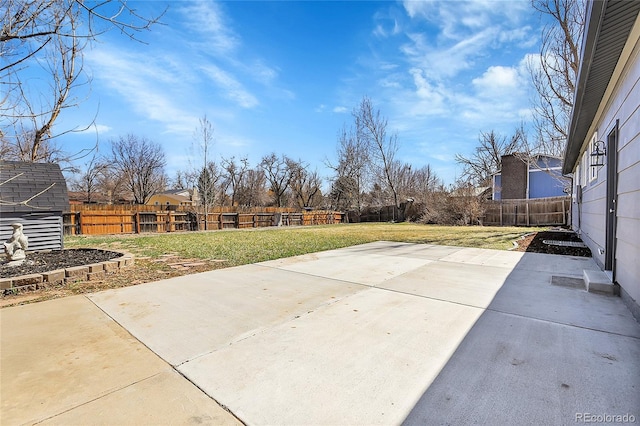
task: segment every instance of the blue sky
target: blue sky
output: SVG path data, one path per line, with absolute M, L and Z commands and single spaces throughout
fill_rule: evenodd
M 68 150 L 92 145 L 98 136 L 100 153 L 109 152 L 109 140 L 130 133 L 151 139 L 165 147 L 169 176 L 195 162 L 192 148 L 198 119 L 205 114 L 215 129 L 215 157 L 248 157 L 252 166 L 264 155 L 273 152 L 304 160 L 323 175 L 329 175 L 323 161 L 334 159 L 338 132 L 344 124 L 352 123 L 351 112 L 365 94 L 389 121 L 389 130 L 397 132 L 401 147 L 397 157 L 418 167 L 429 164 L 446 183 L 452 183 L 461 171 L 454 159 L 455 154 L 471 155 L 481 131 L 495 130 L 507 136 L 521 123 L 529 121 L 532 93 L 526 63 L 538 53 L 541 22 L 528 1 L 481 0 L 472 2 L 458 1 L 321 1 L 223 1 L 128 2 L 141 14 L 151 16 L 169 7 L 160 24 L 139 35 L 142 44 L 112 31 L 101 37 L 85 55 L 85 68 L 92 77 L 91 92 L 79 108 L 65 111 L 58 124 L 59 128 L 80 126 L 97 115 L 95 128 L 88 132 L 65 135 L 59 142 Z

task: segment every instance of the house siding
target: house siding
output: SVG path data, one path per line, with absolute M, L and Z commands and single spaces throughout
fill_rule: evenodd
M 616 155 L 618 165 L 617 210 L 615 265 L 615 277 L 625 293 L 637 304 L 640 300 L 640 243 L 638 238 L 640 234 L 640 107 L 639 103 L 640 95 L 640 21 L 639 17 L 628 41 L 633 47 L 630 56 L 620 58 L 619 66 L 623 64 L 622 72 L 609 83 L 614 86 L 610 96 L 604 98 L 605 105 L 598 112 L 581 150 L 586 150 L 594 131 L 598 131 L 598 139 L 605 141 L 619 119 L 618 146 L 618 153 L 607 152 L 607 159 L 612 155 Z M 606 245 L 606 214 L 607 210 L 606 195 L 607 160 L 605 165 L 599 169 L 596 180 L 584 182 L 584 178 L 575 176 L 577 163 L 573 168 L 574 180 L 582 185 L 582 203 L 573 203 L 572 227 L 581 234 L 583 240 L 590 248 L 597 263 L 604 268 L 604 254 L 600 254 Z
M 565 184 L 560 174 L 560 170 L 540 170 L 532 169 L 529 173 L 529 198 L 531 199 L 551 197 L 562 196 L 566 195 L 563 190 Z
M 533 199 L 566 196 L 565 187 L 570 186 L 570 180 L 562 176 L 562 159 L 544 155 L 534 157 L 527 162 L 522 160 L 516 155 L 511 154 L 502 156 L 502 170 L 492 176 L 492 200 L 511 199 Z M 506 194 L 502 184 L 504 175 L 505 179 Z

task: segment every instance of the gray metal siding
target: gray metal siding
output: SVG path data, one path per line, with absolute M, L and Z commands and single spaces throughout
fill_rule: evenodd
M 640 192 L 640 41 L 638 39 L 627 72 L 622 76 L 626 79 L 621 85 L 620 100 L 611 104 L 617 107 L 615 112 L 620 120 L 620 134 L 618 146 L 618 197 L 617 214 L 616 279 L 636 302 L 640 304 Z
M 11 237 L 13 230 L 11 224 L 15 222 L 22 223 L 24 227 L 23 232 L 29 239 L 29 243 L 28 252 L 40 250 L 58 250 L 63 248 L 62 230 L 63 226 L 61 215 L 21 215 L 15 214 L 10 217 L 3 215 L 0 219 L 0 239 L 3 243 Z M 4 255 L 4 249 L 2 248 L 2 255 Z
M 640 42 L 636 38 L 633 51 L 619 80 L 615 82 L 615 87 L 610 98 L 605 99 L 606 107 L 601 115 L 597 117 L 595 124 L 598 130 L 598 139 L 606 140 L 608 134 L 615 126 L 616 120 L 619 120 L 618 153 L 607 152 L 607 159 L 613 155 L 617 156 L 618 167 L 616 249 L 615 270 L 616 280 L 636 303 L 640 302 L 640 240 L 640 163 Z M 604 262 L 604 255 L 598 254 L 598 249 L 606 247 L 606 190 L 607 164 L 599 170 L 597 180 L 585 184 L 583 188 L 583 202 L 580 206 L 573 204 L 572 222 L 574 229 L 581 231 L 583 240 L 591 249 L 597 262 L 602 266 Z M 582 147 L 590 140 L 591 135 L 587 135 Z
M 589 247 L 596 262 L 602 267 L 604 266 L 604 253 L 600 254 L 599 249 L 604 249 L 605 243 L 605 237 L 606 219 L 605 215 L 606 205 L 606 186 L 601 178 L 601 182 L 595 185 L 583 184 L 583 196 L 581 210 L 581 220 L 580 233 L 583 240 Z M 603 176 L 602 172 L 599 176 Z

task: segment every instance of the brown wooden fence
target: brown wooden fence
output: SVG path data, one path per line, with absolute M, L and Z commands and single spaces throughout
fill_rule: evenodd
M 484 217 L 482 221 L 483 225 L 504 226 L 560 226 L 568 224 L 570 207 L 570 197 L 549 197 L 551 198 L 533 199 L 495 200 L 486 202 Z
M 221 208 L 211 212 L 197 211 L 192 208 L 183 211 L 180 208 L 158 211 L 156 206 L 104 206 L 90 205 L 86 206 L 74 205 L 71 212 L 63 214 L 65 235 L 92 235 L 177 232 L 204 230 L 239 229 L 278 226 L 297 226 L 342 223 L 344 214 L 337 212 L 320 211 L 296 212 L 291 209 L 264 208 L 253 211 L 247 209 Z
M 404 219 L 402 211 L 394 206 L 384 206 L 375 208 L 373 207 L 364 208 L 361 212 L 353 211 L 348 211 L 348 219 L 349 223 L 372 222 L 384 222 L 403 221 Z

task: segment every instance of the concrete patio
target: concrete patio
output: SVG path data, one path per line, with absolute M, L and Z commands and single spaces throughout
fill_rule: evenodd
M 554 283 L 577 282 L 585 270 L 598 270 L 592 259 L 564 256 L 388 242 L 375 243 L 192 275 L 136 286 L 0 310 L 1 334 L 0 424 L 274 424 L 572 424 L 586 414 L 602 416 L 628 415 L 640 422 L 640 326 L 619 298 L 591 293 L 576 287 L 552 284 L 552 276 Z

